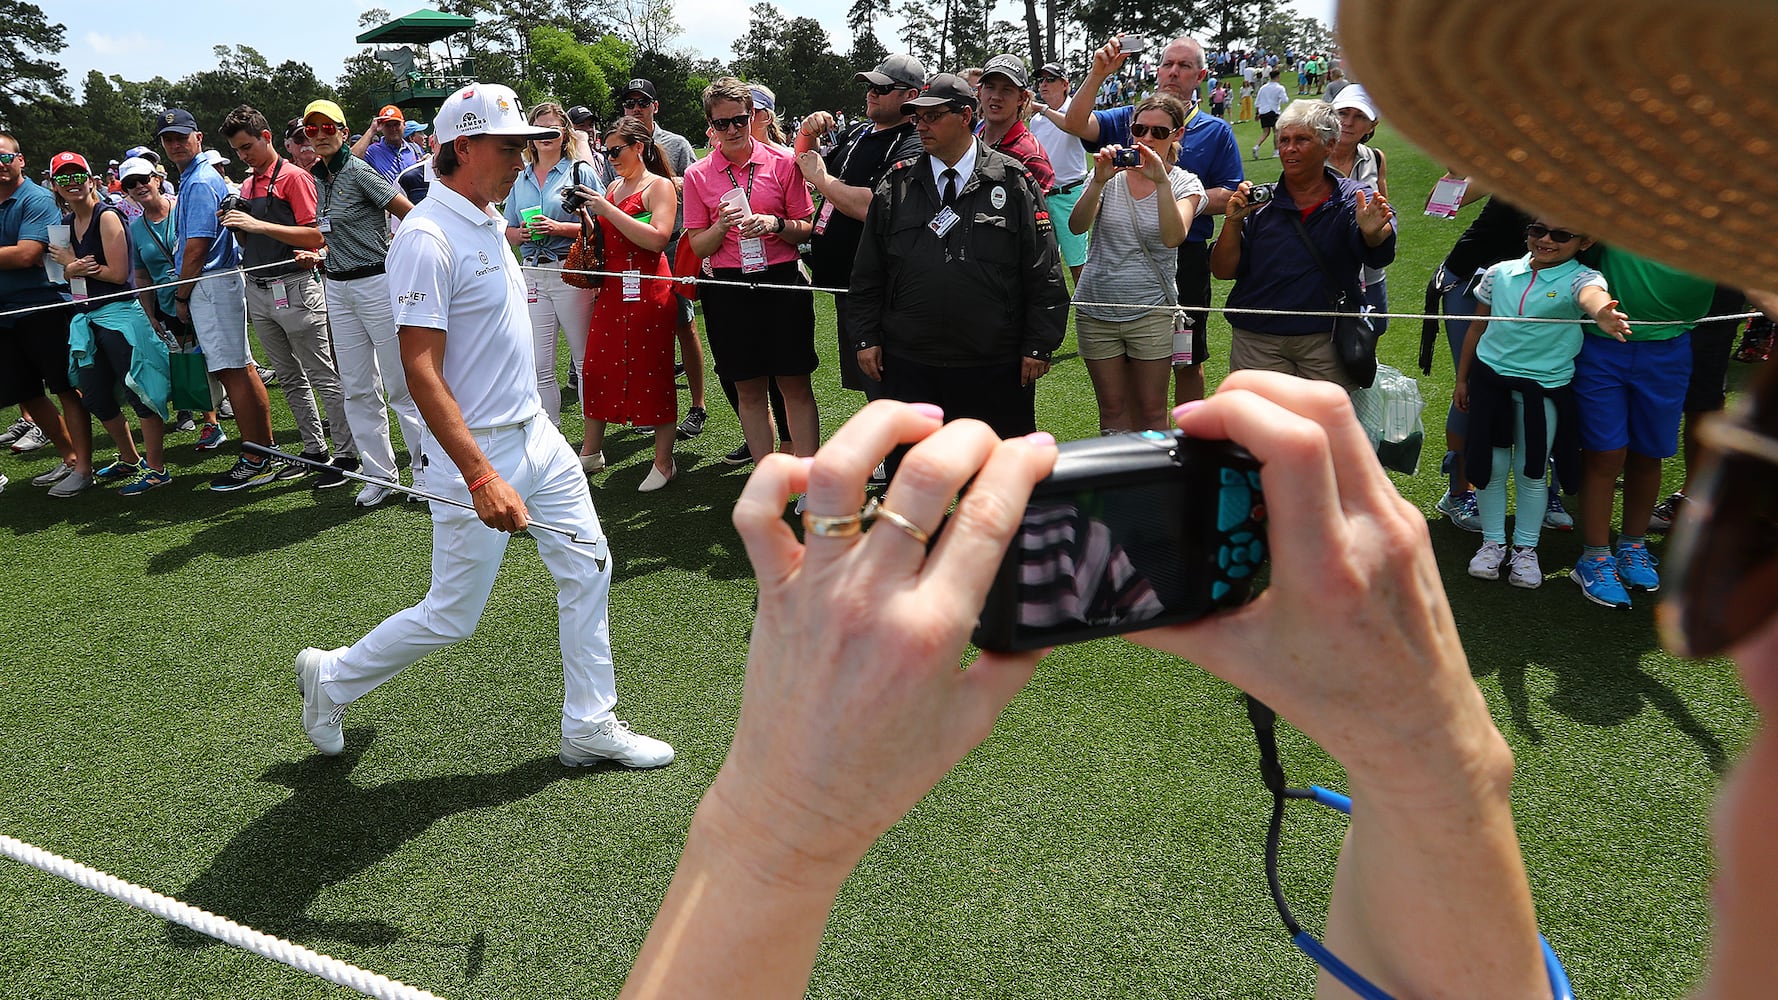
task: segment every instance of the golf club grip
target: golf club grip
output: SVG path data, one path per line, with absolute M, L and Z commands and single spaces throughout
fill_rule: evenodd
M 381 479 L 338 468 L 330 464 L 287 453 L 250 441 L 242 441 L 243 451 L 280 463 L 306 467 L 317 470 L 336 471 L 348 478 L 368 484 L 420 497 L 429 501 L 445 504 L 474 512 L 475 508 L 473 504 L 442 496 L 395 482 Z M 575 531 L 530 519 L 525 526 L 559 534 L 574 542 L 597 546 L 597 541 L 581 539 Z

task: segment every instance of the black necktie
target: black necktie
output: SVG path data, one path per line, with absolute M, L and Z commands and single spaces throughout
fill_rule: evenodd
M 941 200 L 943 205 L 947 207 L 953 207 L 957 196 L 957 187 L 956 183 L 959 175 L 956 170 L 948 168 L 940 173 L 945 182 Z

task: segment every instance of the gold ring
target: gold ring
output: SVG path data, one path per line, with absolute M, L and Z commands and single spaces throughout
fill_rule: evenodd
M 907 534 L 922 546 L 930 545 L 930 537 L 928 533 L 902 514 L 893 510 L 873 497 L 862 513 L 863 520 L 874 521 L 878 519 L 886 520 Z
M 802 516 L 806 532 L 817 536 L 829 538 L 845 538 L 857 536 L 863 531 L 864 511 L 850 515 L 836 516 L 818 515 L 806 510 Z

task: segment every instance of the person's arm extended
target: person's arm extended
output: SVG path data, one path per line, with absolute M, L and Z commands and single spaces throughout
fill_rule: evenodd
M 861 222 L 868 211 L 873 195 L 873 189 L 847 184 L 827 172 L 825 163 L 814 150 L 799 150 L 796 156 L 798 166 L 804 177 L 825 200 L 834 205 L 836 211 Z M 813 141 L 805 134 L 799 132 L 798 142 Z
M 317 227 L 283 225 L 256 218 L 243 211 L 237 210 L 225 213 L 220 218 L 220 224 L 226 228 L 244 232 L 269 236 L 281 243 L 301 250 L 315 250 L 324 245 L 325 239 Z
M 515 489 L 498 475 L 464 423 L 460 407 L 443 376 L 442 366 L 446 347 L 445 330 L 405 325 L 398 328 L 400 350 L 409 390 L 430 434 L 464 476 L 466 485 L 472 485 L 494 475 L 470 494 L 479 518 L 491 528 L 511 533 L 523 529 L 527 524 L 526 506 Z
M 1100 125 L 1093 113 L 1094 97 L 1106 79 L 1123 65 L 1127 56 L 1121 51 L 1121 34 L 1095 51 L 1092 58 L 1092 67 L 1070 101 L 1061 126 L 1063 130 L 1090 143 L 1099 142 L 1101 135 Z
M 353 156 L 362 159 L 372 143 L 377 140 L 381 119 L 373 121 L 370 127 L 366 128 L 357 141 L 351 144 L 350 151 Z
M 1459 410 L 1467 412 L 1469 405 L 1469 378 L 1480 343 L 1487 330 L 1487 320 L 1491 313 L 1491 305 L 1487 302 L 1478 302 L 1475 311 L 1467 325 L 1464 345 L 1461 352 L 1453 393 L 1453 400 Z
M 1618 301 L 1612 298 L 1606 288 L 1596 285 L 1590 285 L 1581 289 L 1577 296 L 1577 302 L 1603 331 L 1621 342 L 1627 341 L 1630 331 L 1625 314 L 1618 310 Z

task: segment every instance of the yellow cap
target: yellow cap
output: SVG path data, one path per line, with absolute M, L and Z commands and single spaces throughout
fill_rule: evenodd
M 331 120 L 340 125 L 345 125 L 346 120 L 343 112 L 337 103 L 329 100 L 322 99 L 311 102 L 305 109 L 303 115 L 304 120 L 316 113 L 324 114 Z

